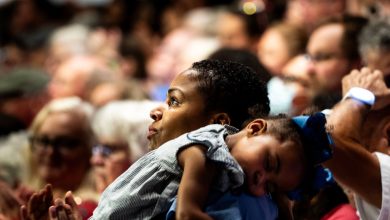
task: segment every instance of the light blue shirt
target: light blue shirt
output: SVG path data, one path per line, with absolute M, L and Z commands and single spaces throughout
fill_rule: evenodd
M 205 211 L 209 216 L 215 220 L 270 220 L 277 219 L 278 213 L 278 209 L 276 205 L 273 201 L 271 197 L 267 195 L 258 197 L 254 196 L 244 193 L 238 195 L 234 195 L 230 193 L 226 193 L 219 199 L 206 207 Z M 172 204 L 166 216 L 166 220 L 173 220 L 175 215 L 176 203 L 176 198 Z

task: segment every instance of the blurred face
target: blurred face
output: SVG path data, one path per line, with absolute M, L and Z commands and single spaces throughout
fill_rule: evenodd
M 101 192 L 120 175 L 131 165 L 129 149 L 127 143 L 109 140 L 100 139 L 100 144 L 93 147 L 93 154 L 90 161 L 94 168 L 95 175 L 96 179 L 96 183 L 98 191 Z
M 381 52 L 373 51 L 369 51 L 364 55 L 365 57 L 365 61 L 367 65 L 370 69 L 376 69 L 382 71 L 383 75 L 384 75 L 385 81 L 388 87 L 390 87 L 390 52 Z
M 122 93 L 123 95 L 122 87 L 119 85 L 114 83 L 106 82 L 108 83 L 103 83 L 95 87 L 91 92 L 89 96 L 89 102 L 93 105 L 97 107 L 99 107 L 103 106 L 109 102 L 111 101 L 118 100 L 122 99 Z
M 310 74 L 308 70 L 310 61 L 303 55 L 298 55 L 290 60 L 285 66 L 282 71 L 285 77 L 289 78 L 289 82 L 290 86 L 294 86 L 295 91 L 295 95 L 292 104 L 293 108 L 291 110 L 292 115 L 299 115 L 310 105 L 315 94 L 315 90 L 318 86 L 317 87 L 316 82 L 313 78 L 313 75 Z
M 204 99 L 198 91 L 197 82 L 189 78 L 188 75 L 192 70 L 188 70 L 175 77 L 171 84 L 167 94 L 166 102 L 166 106 L 161 106 L 151 111 L 151 116 L 154 121 L 149 128 L 148 138 L 150 142 L 150 149 L 157 149 L 160 145 L 185 133 L 199 128 L 208 124 L 209 124 L 210 117 L 204 111 L 205 106 Z
M 326 18 L 344 13 L 345 9 L 346 1 L 344 0 L 300 0 L 300 2 L 305 10 L 302 10 L 305 23 L 310 28 L 321 20 Z
M 222 46 L 225 46 L 235 48 L 245 48 L 250 49 L 250 44 L 251 40 L 247 34 L 244 23 L 241 19 L 241 18 L 235 15 L 231 14 L 225 14 L 220 17 L 217 27 L 218 27 L 217 34 Z
M 77 69 L 74 65 L 69 65 L 68 63 L 64 63 L 58 67 L 57 71 L 54 75 L 52 80 L 49 85 L 49 92 L 52 98 L 60 98 L 74 96 L 81 96 L 83 91 L 83 84 L 85 79 L 84 74 L 79 74 L 81 69 Z
M 341 78 L 345 75 L 353 68 L 352 61 L 350 61 L 345 57 L 341 47 L 341 43 L 343 32 L 343 27 L 338 24 L 330 24 L 317 28 L 310 37 L 307 49 L 308 56 L 311 62 L 310 63 L 309 72 L 314 75 L 319 84 L 320 89 L 328 91 L 339 91 L 341 88 Z
M 260 196 L 276 190 L 284 191 L 288 191 L 292 190 L 298 186 L 303 176 L 304 168 L 300 154 L 301 149 L 300 149 L 291 142 L 282 143 L 272 136 L 265 134 L 261 134 L 243 138 L 231 149 L 231 154 L 238 162 L 243 169 L 246 176 L 246 186 L 250 193 L 257 196 Z
M 310 84 L 313 79 L 313 75 L 309 72 L 309 68 L 310 62 L 304 55 L 297 55 L 288 62 L 283 69 L 282 72 L 284 76 L 298 79 L 304 83 L 306 84 Z
M 85 132 L 80 124 L 81 119 L 73 114 L 65 112 L 50 114 L 44 121 L 32 139 L 32 143 L 33 157 L 37 164 L 38 176 L 48 183 L 52 183 L 54 187 L 62 187 L 65 189 L 74 189 L 75 185 L 80 183 L 88 169 L 90 149 L 85 142 Z
M 274 75 L 282 75 L 282 69 L 287 62 L 290 58 L 288 49 L 285 41 L 281 35 L 277 31 L 269 30 L 264 33 L 259 42 L 258 47 L 258 56 L 262 64 Z

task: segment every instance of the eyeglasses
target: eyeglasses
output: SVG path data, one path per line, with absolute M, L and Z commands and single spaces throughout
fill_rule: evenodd
M 112 154 L 114 150 L 111 148 L 107 146 L 103 145 L 95 145 L 92 149 L 93 156 L 94 155 L 102 155 L 104 157 L 108 157 Z
M 54 148 L 52 149 L 56 149 L 61 153 L 67 154 L 72 152 L 82 144 L 81 140 L 77 138 L 67 137 L 60 137 L 50 138 L 46 136 L 34 136 L 30 137 L 30 142 L 33 149 L 42 150 L 47 148 L 50 146 Z
M 313 62 L 317 63 L 327 61 L 331 59 L 339 57 L 337 54 L 331 53 L 320 53 L 318 54 L 313 55 L 307 54 L 305 54 L 305 58 L 310 61 Z
M 121 152 L 125 152 L 128 151 L 128 145 L 126 144 L 121 144 L 115 143 L 117 144 L 112 143 L 108 144 L 106 143 L 102 144 L 98 144 L 92 147 L 92 154 L 95 156 L 99 155 L 105 158 L 106 158 L 112 155 L 113 154 Z

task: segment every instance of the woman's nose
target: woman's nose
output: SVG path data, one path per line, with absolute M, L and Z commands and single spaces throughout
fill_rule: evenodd
M 150 116 L 154 121 L 158 121 L 161 120 L 163 113 L 166 108 L 167 107 L 163 104 L 160 105 L 152 110 L 151 109 Z
M 94 166 L 100 166 L 104 165 L 104 158 L 102 154 L 100 153 L 96 153 L 98 154 L 93 154 L 90 160 L 90 163 Z

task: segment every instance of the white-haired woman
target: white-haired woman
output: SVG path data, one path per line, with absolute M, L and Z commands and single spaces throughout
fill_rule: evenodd
M 146 101 L 115 101 L 107 104 L 97 111 L 92 122 L 92 127 L 99 144 L 93 146 L 93 154 L 90 160 L 95 172 L 96 184 L 97 190 L 101 192 L 122 173 L 136 160 L 148 151 L 148 142 L 147 137 L 148 127 L 152 121 L 149 115 L 149 111 L 162 103 L 144 100 Z

